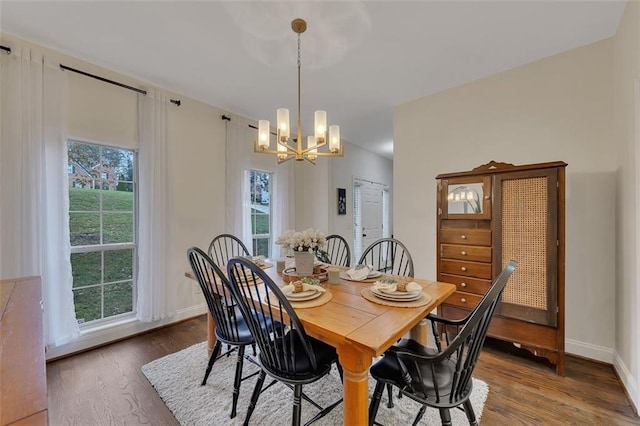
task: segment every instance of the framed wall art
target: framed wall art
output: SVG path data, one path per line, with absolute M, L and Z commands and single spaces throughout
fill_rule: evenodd
M 337 193 L 338 199 L 337 197 L 338 205 L 338 215 L 346 215 L 347 211 L 346 206 L 346 189 L 344 188 L 337 188 Z

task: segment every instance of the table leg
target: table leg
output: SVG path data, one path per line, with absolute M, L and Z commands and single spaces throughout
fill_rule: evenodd
M 215 321 L 211 313 L 207 313 L 207 343 L 208 341 L 207 347 L 209 356 L 212 353 L 217 340 L 215 334 Z
M 352 346 L 344 346 L 338 348 L 339 361 L 343 369 L 344 377 L 343 383 L 344 411 L 343 424 L 351 426 L 360 425 L 364 426 L 368 424 L 368 371 L 372 361 L 372 357 L 358 350 Z

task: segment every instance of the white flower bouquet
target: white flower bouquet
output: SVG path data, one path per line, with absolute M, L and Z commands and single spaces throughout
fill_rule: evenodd
M 276 241 L 276 243 L 286 249 L 290 249 L 294 251 L 313 251 L 322 246 L 327 242 L 323 233 L 313 228 L 302 231 L 286 230 Z

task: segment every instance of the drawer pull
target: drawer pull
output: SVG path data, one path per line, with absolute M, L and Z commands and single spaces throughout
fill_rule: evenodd
M 463 288 L 467 286 L 468 285 L 464 282 L 462 282 L 461 284 L 461 288 L 462 286 Z
M 465 298 L 461 298 L 460 300 L 462 303 L 466 303 L 466 299 Z
M 467 236 L 465 235 L 461 235 L 461 239 L 466 240 L 467 238 Z
M 467 268 L 463 266 L 462 268 L 461 266 L 461 271 L 466 272 L 467 270 Z
M 466 256 L 467 252 L 466 254 L 466 251 L 462 251 L 461 254 L 462 256 Z

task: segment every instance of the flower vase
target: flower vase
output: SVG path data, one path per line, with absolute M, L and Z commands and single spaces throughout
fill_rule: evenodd
M 313 275 L 314 263 L 314 259 L 315 257 L 313 252 L 305 251 L 294 251 L 295 266 L 298 276 L 309 276 Z

